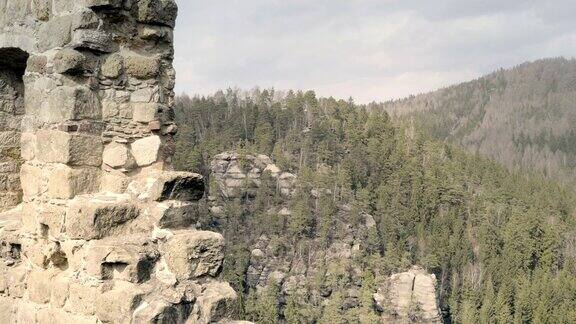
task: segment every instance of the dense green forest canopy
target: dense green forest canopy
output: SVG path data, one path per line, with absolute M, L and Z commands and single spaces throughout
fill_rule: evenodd
M 238 316 L 264 323 L 273 323 L 280 319 L 289 323 L 372 323 L 375 317 L 371 297 L 379 278 L 418 264 L 437 275 L 440 304 L 446 319 L 458 323 L 576 323 L 576 252 L 575 195 L 563 186 L 536 176 L 512 172 L 484 158 L 466 153 L 450 145 L 429 139 L 419 128 L 407 123 L 403 127 L 393 123 L 381 105 L 357 105 L 351 100 L 317 98 L 314 92 L 279 92 L 272 90 L 256 90 L 249 92 L 226 90 L 209 97 L 179 96 L 175 115 L 179 126 L 175 164 L 179 169 L 197 171 L 209 177 L 209 161 L 217 154 L 228 150 L 269 155 L 284 169 L 298 174 L 298 190 L 291 199 L 281 198 L 272 186 L 262 185 L 255 199 L 223 202 L 226 206 L 226 218 L 209 220 L 208 225 L 226 234 L 228 249 L 223 275 L 242 295 L 237 309 Z M 311 293 L 285 298 L 275 286 L 258 295 L 246 285 L 245 278 L 251 243 L 262 233 L 277 240 L 279 257 L 295 246 L 304 254 L 312 242 L 324 242 L 313 247 L 319 250 L 340 237 L 338 222 L 355 226 L 362 214 L 372 215 L 377 224 L 366 236 L 356 263 L 362 265 L 361 304 L 352 308 L 341 307 L 341 294 L 336 287 L 327 304 L 317 304 Z M 266 210 L 276 206 L 289 206 L 294 213 L 286 219 L 267 219 Z M 310 292 L 330 283 L 328 275 L 308 282 Z M 309 193 L 314 188 L 326 193 L 314 199 Z M 349 211 L 344 217 L 338 210 L 345 205 Z

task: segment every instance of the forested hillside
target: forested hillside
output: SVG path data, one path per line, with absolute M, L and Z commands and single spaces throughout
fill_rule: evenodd
M 313 92 L 290 92 L 282 94 L 270 90 L 245 93 L 230 90 L 205 98 L 179 97 L 176 113 L 179 130 L 175 163 L 178 168 L 200 172 L 209 178 L 210 194 L 205 201 L 200 226 L 224 232 L 228 246 L 222 275 L 242 295 L 234 309 L 238 317 L 262 323 L 377 323 L 382 309 L 375 308 L 373 296 L 383 279 L 393 273 L 418 265 L 435 274 L 438 281 L 437 292 L 445 322 L 464 323 L 576 323 L 576 242 L 575 197 L 571 191 L 540 177 L 511 172 L 487 159 L 466 153 L 450 145 L 431 140 L 416 127 L 397 127 L 379 106 L 363 107 L 352 102 L 326 98 L 318 99 Z M 252 193 L 235 197 L 219 195 L 210 167 L 211 161 L 224 151 L 236 151 L 239 157 L 261 154 L 269 155 L 279 167 L 297 176 L 294 192 L 287 196 L 269 181 L 265 171 L 258 189 Z M 455 117 L 446 128 L 468 134 L 476 134 L 472 125 L 500 117 L 491 104 L 478 104 L 472 98 L 467 111 L 459 115 L 456 102 L 462 99 L 455 93 L 451 112 Z M 496 86 L 504 73 L 499 72 L 486 81 L 476 81 L 463 87 L 485 84 L 475 95 L 491 102 L 484 92 L 505 98 L 515 79 L 507 80 L 505 85 Z M 569 99 L 553 94 L 570 86 L 566 80 L 558 80 L 554 89 L 547 89 L 550 107 Z M 442 138 L 440 123 L 442 116 L 439 109 L 427 128 L 436 137 Z M 539 116 L 537 106 L 526 106 L 522 114 Z M 518 97 L 539 102 L 533 93 L 518 93 Z M 543 118 L 551 123 L 557 116 L 551 109 Z M 417 323 L 419 309 L 415 307 L 409 319 Z M 523 79 L 525 67 L 518 67 L 517 79 Z M 543 67 L 539 78 L 547 77 L 549 71 Z M 466 124 L 457 116 L 470 115 Z M 531 130 L 527 128 L 524 138 L 532 138 Z M 458 133 L 445 134 L 455 138 Z
M 436 91 L 385 104 L 386 109 L 393 115 L 408 121 L 412 120 L 422 129 L 434 138 L 464 147 L 468 151 L 481 154 L 502 163 L 510 169 L 519 168 L 535 170 L 576 187 L 576 59 L 557 58 L 540 60 L 535 62 L 523 64 L 508 70 L 501 70 L 476 80 Z

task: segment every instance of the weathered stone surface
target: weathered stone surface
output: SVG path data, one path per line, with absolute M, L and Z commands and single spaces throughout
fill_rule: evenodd
M 38 47 L 41 52 L 57 47 L 62 47 L 67 44 L 71 42 L 71 29 L 73 17 L 69 15 L 70 16 L 58 16 L 51 19 L 39 29 L 39 36 Z
M 176 200 L 185 201 L 197 201 L 202 198 L 205 188 L 203 177 L 198 174 L 188 172 L 167 171 L 160 173 L 153 173 L 134 181 L 130 184 L 128 189 L 129 193 L 142 200 L 157 201 Z
M 158 204 L 154 212 L 158 220 L 157 224 L 159 228 L 169 228 L 171 229 L 188 228 L 197 222 L 200 217 L 197 203 L 186 203 L 179 201 L 165 201 L 165 202 Z
M 70 199 L 78 195 L 96 192 L 99 188 L 100 184 L 100 170 L 96 168 L 88 167 L 73 168 L 62 164 L 54 166 L 56 167 L 49 173 L 47 181 L 48 183 L 48 193 L 49 197 L 57 199 Z
M 236 296 L 227 284 L 219 284 L 210 277 L 218 274 L 223 258 L 223 238 L 220 234 L 192 230 L 200 215 L 198 201 L 204 194 L 203 178 L 197 174 L 170 171 L 176 125 L 172 122 L 174 105 L 173 30 L 177 9 L 173 0 L 25 0 L 0 3 L 0 38 L 7 47 L 0 48 L 0 210 L 22 201 L 20 206 L 0 215 L 0 323 L 208 323 L 218 321 L 227 315 L 225 305 Z
M 132 153 L 135 159 L 138 166 L 146 166 L 151 164 L 157 161 L 159 157 L 160 148 L 161 144 L 161 140 L 159 136 L 153 135 L 155 136 L 151 136 L 137 140 L 131 145 Z
M 99 137 L 88 135 L 74 134 L 60 131 L 46 130 L 42 130 L 37 133 L 37 141 L 43 144 L 38 146 L 36 155 L 38 159 L 43 162 L 58 163 L 62 163 L 77 166 L 85 165 L 86 166 L 100 166 L 102 162 L 102 143 Z
M 232 289 L 228 283 L 218 282 L 209 282 L 206 286 L 201 295 L 197 299 L 197 307 L 195 312 L 193 315 L 194 321 L 201 323 L 208 323 L 208 322 L 221 320 L 230 317 L 233 313 L 232 303 L 237 297 L 236 292 Z
M 101 68 L 102 75 L 109 78 L 116 78 L 120 76 L 123 71 L 124 66 L 123 57 L 119 54 L 115 53 L 108 56 L 105 60 Z
M 109 144 L 104 148 L 103 157 L 103 163 L 111 167 L 116 168 L 127 166 L 133 159 L 128 149 L 127 145 L 115 142 Z
M 255 156 L 251 155 L 242 156 L 233 152 L 225 152 L 215 156 L 211 163 L 211 170 L 221 195 L 223 198 L 232 199 L 244 197 L 253 198 L 261 184 L 262 177 L 266 175 L 272 177 L 273 181 L 277 183 L 277 188 L 282 195 L 289 197 L 295 192 L 297 179 L 296 175 L 286 172 L 282 172 L 273 162 L 268 156 L 262 155 Z
M 135 54 L 131 54 L 124 58 L 125 63 L 125 67 L 127 74 L 135 78 L 140 79 L 148 79 L 156 77 L 159 73 L 160 66 L 158 57 L 149 57 L 141 55 Z
M 159 115 L 163 110 L 162 106 L 156 103 L 134 103 L 133 106 L 133 121 L 139 122 L 148 123 L 158 119 Z
M 139 216 L 139 209 L 128 201 L 124 196 L 103 195 L 101 196 L 79 196 L 70 202 L 70 206 L 66 215 L 67 219 L 66 230 L 67 235 L 72 239 L 82 239 L 87 240 L 106 237 L 117 232 L 121 226 L 134 219 Z
M 85 0 L 86 3 L 88 7 L 99 9 L 107 9 L 112 8 L 117 9 L 122 7 L 122 0 Z
M 96 301 L 96 314 L 101 321 L 113 323 L 130 323 L 132 316 L 132 314 L 142 301 L 143 295 L 137 285 L 126 282 L 119 281 L 114 284 L 113 288 L 97 296 Z
M 74 32 L 72 39 L 72 45 L 75 49 L 84 50 L 88 50 L 96 52 L 110 53 L 114 52 L 118 50 L 118 46 L 112 39 L 112 35 L 103 31 L 98 30 L 84 29 L 79 29 Z
M 164 254 L 169 270 L 175 275 L 178 280 L 185 280 L 205 276 L 215 276 L 219 272 L 224 256 L 223 252 L 224 242 L 222 235 L 213 232 L 201 231 L 188 231 L 175 234 L 164 246 Z
M 394 274 L 388 278 L 385 286 L 381 288 L 374 295 L 374 300 L 378 309 L 382 311 L 382 318 L 383 322 L 398 321 L 407 321 L 419 323 L 442 323 L 438 306 L 435 289 L 436 283 L 436 279 L 433 274 L 429 274 L 420 267 L 416 266 L 406 272 Z
M 162 25 L 166 25 L 170 27 L 174 27 L 177 13 L 177 7 L 176 3 L 172 0 L 141 0 L 138 4 L 138 20 L 141 22 Z

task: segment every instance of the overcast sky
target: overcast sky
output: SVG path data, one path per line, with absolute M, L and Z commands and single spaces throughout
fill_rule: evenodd
M 427 91 L 480 76 L 501 67 L 510 67 L 525 61 L 554 56 L 576 57 L 576 0 L 177 0 L 180 9 L 175 38 L 175 64 L 177 71 L 177 93 L 210 94 L 219 89 L 230 87 L 249 89 L 256 86 L 283 89 L 311 89 L 323 96 L 346 98 L 351 96 L 361 103 L 391 99 Z

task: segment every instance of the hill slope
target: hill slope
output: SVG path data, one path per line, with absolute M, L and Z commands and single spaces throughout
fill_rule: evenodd
M 393 305 L 375 302 L 373 297 L 391 275 L 419 265 L 438 278 L 437 294 L 445 323 L 493 323 L 530 322 L 568 323 L 576 321 L 576 232 L 573 193 L 549 181 L 513 173 L 486 159 L 465 153 L 449 145 L 428 139 L 416 130 L 407 131 L 393 124 L 386 113 L 330 98 L 317 99 L 313 92 L 279 95 L 272 91 L 254 92 L 248 95 L 229 90 L 207 98 L 179 97 L 176 114 L 180 127 L 175 162 L 179 168 L 201 172 L 209 178 L 210 192 L 201 211 L 211 210 L 199 217 L 198 226 L 224 233 L 228 247 L 223 275 L 241 294 L 236 316 L 262 323 L 374 323 L 394 314 Z M 410 321 L 420 322 L 422 305 L 414 305 L 410 312 Z M 264 171 L 257 182 L 254 177 L 267 168 L 272 173 L 283 172 L 277 185 Z M 259 153 L 271 156 L 277 168 L 261 165 L 253 159 L 268 160 Z M 231 167 L 231 154 L 219 154 L 233 149 L 237 157 Z
M 476 80 L 436 91 L 385 104 L 385 109 L 392 115 L 405 120 L 412 120 L 421 128 L 434 138 L 464 147 L 468 151 L 481 154 L 500 162 L 510 169 L 519 167 L 525 169 L 536 170 L 572 185 L 576 185 L 576 60 L 572 59 L 555 58 L 526 63 L 508 70 L 501 70 Z

